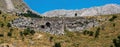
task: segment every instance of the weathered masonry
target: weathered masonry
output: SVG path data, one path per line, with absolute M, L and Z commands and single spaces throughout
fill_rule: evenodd
M 51 18 L 38 18 L 40 19 L 36 18 L 30 18 L 20 17 L 22 18 L 18 18 L 11 22 L 11 23 L 13 27 L 21 28 L 25 29 L 23 28 L 30 28 L 36 30 L 43 31 L 44 32 L 48 32 L 52 34 L 64 34 L 64 30 L 73 31 L 79 31 L 79 32 L 86 29 L 97 26 L 98 24 L 97 19 L 95 18 L 89 18 L 89 19 L 81 17 L 73 17 L 69 18 L 71 17 L 67 18 L 69 17 L 59 18 L 55 18 L 57 17 Z

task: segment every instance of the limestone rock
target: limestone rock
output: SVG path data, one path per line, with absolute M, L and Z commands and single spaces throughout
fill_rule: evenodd
M 91 16 L 104 15 L 115 14 L 120 13 L 120 5 L 114 4 L 106 4 L 108 5 L 100 6 L 96 7 L 86 8 L 79 10 L 67 10 L 63 9 L 59 10 L 54 10 L 43 13 L 42 15 L 48 17 L 75 17 L 75 13 L 77 13 L 77 16 Z

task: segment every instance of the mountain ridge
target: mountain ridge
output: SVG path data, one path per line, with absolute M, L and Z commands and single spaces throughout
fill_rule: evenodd
M 102 15 L 115 14 L 120 13 L 120 5 L 116 4 L 107 4 L 103 6 L 97 6 L 89 8 L 85 8 L 78 10 L 68 10 L 62 9 L 49 11 L 42 14 L 43 16 L 50 17 L 74 17 L 76 12 L 77 14 L 77 16 L 91 16 Z

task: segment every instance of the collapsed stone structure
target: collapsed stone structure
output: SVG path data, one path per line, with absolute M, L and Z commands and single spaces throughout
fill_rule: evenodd
M 94 27 L 98 25 L 97 19 L 96 18 L 92 18 L 90 19 L 89 17 L 89 19 L 81 17 L 55 17 L 49 18 L 51 17 L 45 18 L 31 18 L 22 17 L 18 18 L 12 21 L 11 23 L 12 27 L 22 28 L 25 29 L 23 28 L 28 28 L 33 29 L 38 31 L 39 30 L 40 31 L 47 32 L 51 34 L 64 34 L 65 30 L 72 31 L 80 31 L 78 32 L 85 30 L 89 28 Z

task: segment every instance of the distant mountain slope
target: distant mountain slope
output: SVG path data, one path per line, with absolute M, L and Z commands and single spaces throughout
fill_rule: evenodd
M 60 17 L 61 16 L 70 17 L 74 17 L 76 13 L 78 17 L 79 16 L 89 16 L 102 15 L 115 14 L 120 13 L 120 6 L 116 4 L 107 4 L 107 5 L 96 7 L 87 8 L 80 10 L 67 10 L 61 9 L 63 10 L 57 10 L 49 11 L 43 14 L 43 16 L 51 17 L 56 16 Z
M 0 0 L 0 10 L 9 12 L 9 11 L 22 12 L 23 12 L 29 9 L 29 7 L 22 1 L 24 0 Z

